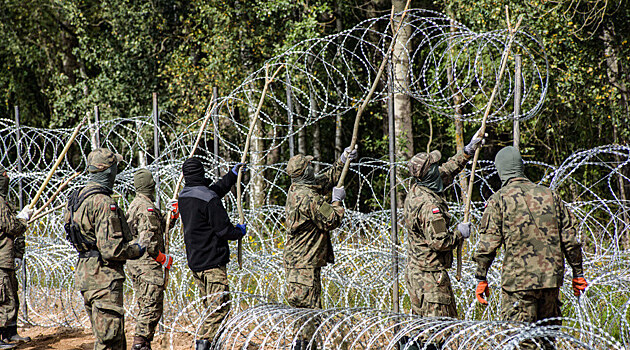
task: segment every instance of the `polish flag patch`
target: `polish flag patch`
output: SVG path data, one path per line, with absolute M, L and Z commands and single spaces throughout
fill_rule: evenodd
M 148 212 L 154 212 L 154 208 L 153 207 L 149 207 L 147 208 Z
M 112 211 L 116 211 L 117 207 L 115 204 L 111 204 L 110 206 L 110 210 Z
M 432 210 L 433 214 L 437 214 L 440 213 L 440 209 L 438 208 L 433 208 Z

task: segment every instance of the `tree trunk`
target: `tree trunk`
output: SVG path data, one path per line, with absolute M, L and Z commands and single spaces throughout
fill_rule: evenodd
M 403 24 L 399 32 L 394 46 L 393 57 L 395 86 L 394 99 L 395 103 L 394 107 L 395 123 L 395 133 L 397 148 L 397 160 L 408 160 L 414 155 L 413 134 L 413 127 L 411 115 L 411 102 L 410 98 L 406 93 L 409 88 L 409 59 L 407 47 L 412 28 Z M 406 3 L 406 0 L 392 0 L 395 12 L 399 12 L 403 10 Z M 400 20 L 400 16 L 394 17 L 394 27 Z
M 264 205 L 265 195 L 265 187 L 264 174 L 262 170 L 254 166 L 259 166 L 263 165 L 262 153 L 264 149 L 264 142 L 262 138 L 263 134 L 262 126 L 262 122 L 259 117 L 254 125 L 254 129 L 252 133 L 250 159 L 251 168 L 250 169 L 250 209 L 259 208 Z M 251 119 L 255 113 L 255 108 L 251 107 L 247 110 Z
M 339 158 L 344 148 L 342 142 L 342 118 L 341 113 L 337 113 L 335 120 L 335 160 Z M 337 34 L 343 30 L 341 18 L 341 13 L 339 7 L 339 3 L 335 1 L 335 13 L 336 17 L 335 21 L 336 27 Z M 337 84 L 338 86 L 342 86 L 342 82 L 338 79 Z

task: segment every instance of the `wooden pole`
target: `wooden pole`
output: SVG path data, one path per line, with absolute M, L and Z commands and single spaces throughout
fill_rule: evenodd
M 81 173 L 77 172 L 76 173 L 62 183 L 56 190 L 46 203 L 39 208 L 37 210 L 33 215 L 33 216 L 37 216 L 54 201 L 60 192 L 66 188 L 70 182 L 76 178 Z M 34 220 L 32 219 L 28 221 L 29 224 L 33 222 Z
M 514 104 L 514 111 L 513 134 L 513 146 L 519 150 L 520 136 L 520 122 L 519 122 L 522 99 L 522 58 L 520 54 L 515 54 L 515 81 Z
M 496 80 L 496 83 L 486 107 L 486 109 L 482 121 L 482 125 L 477 135 L 483 136 L 485 134 L 486 122 L 490 112 L 495 97 L 498 92 L 507 63 L 509 54 L 514 38 L 523 18 L 522 14 L 518 20 L 515 27 L 512 29 L 510 25 L 508 9 L 506 5 L 506 13 L 509 35 L 509 39 L 502 55 L 499 74 Z M 478 147 L 475 152 L 471 168 L 471 174 L 469 179 L 467 195 L 465 199 L 464 222 L 469 222 L 470 218 L 470 210 L 476 164 L 480 153 L 481 147 Z M 461 241 L 458 246 L 457 251 L 457 265 L 456 280 L 461 281 L 462 261 L 463 241 Z
M 241 158 L 240 163 L 245 163 L 246 161 L 248 151 L 252 134 L 263 104 L 265 96 L 270 85 L 284 65 L 278 67 L 271 77 L 269 77 L 268 66 L 267 64 L 265 67 L 265 84 L 256 110 L 251 120 L 246 141 Z M 236 186 L 237 186 L 237 205 L 239 216 L 239 223 L 244 225 L 245 221 L 242 203 L 242 191 L 241 187 L 242 175 L 242 167 L 239 168 Z M 239 238 L 237 248 L 237 259 L 239 268 L 242 268 L 242 240 Z
M 359 125 L 361 117 L 370 100 L 387 65 L 389 59 L 389 55 L 393 50 L 396 39 L 406 16 L 411 0 L 408 0 L 406 4 L 398 26 L 393 36 L 389 47 L 385 54 L 372 85 L 366 97 L 363 101 L 356 115 L 351 143 L 349 149 L 356 149 L 358 137 Z M 345 178 L 349 169 L 350 163 L 350 157 L 347 157 L 344 167 L 340 176 L 336 187 L 340 188 L 343 187 Z M 392 9 L 391 17 L 393 20 L 394 11 L 393 6 Z
M 39 189 L 35 196 L 29 205 L 28 204 L 29 209 L 33 209 L 51 178 L 54 173 L 62 161 L 69 149 L 71 145 L 74 141 L 84 123 L 86 119 L 85 116 L 80 123 L 76 126 L 70 138 L 67 142 L 64 148 L 53 166 L 50 170 L 46 178 Z

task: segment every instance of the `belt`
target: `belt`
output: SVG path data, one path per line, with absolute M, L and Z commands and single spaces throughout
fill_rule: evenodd
M 78 258 L 79 256 L 80 260 L 82 258 L 99 257 L 99 259 L 101 255 L 99 251 L 97 250 L 90 250 L 83 252 L 79 252 Z

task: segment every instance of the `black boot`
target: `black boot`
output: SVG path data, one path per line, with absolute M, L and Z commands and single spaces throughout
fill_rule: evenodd
M 28 337 L 21 337 L 17 332 L 17 325 L 12 325 L 14 326 L 9 326 L 4 329 L 4 332 L 2 332 L 2 340 L 13 343 L 17 343 L 30 342 L 32 338 Z
M 131 349 L 134 350 L 151 350 L 150 342 L 144 337 L 142 336 L 134 336 L 134 340 Z
M 4 341 L 0 340 L 0 350 L 11 349 L 13 349 L 17 347 L 17 344 L 13 344 L 5 343 Z
M 196 350 L 209 350 L 211 344 L 209 340 L 196 340 Z
M 306 348 L 306 344 L 303 345 L 304 341 L 302 340 L 296 340 L 292 345 L 292 346 L 291 350 L 305 350 Z

